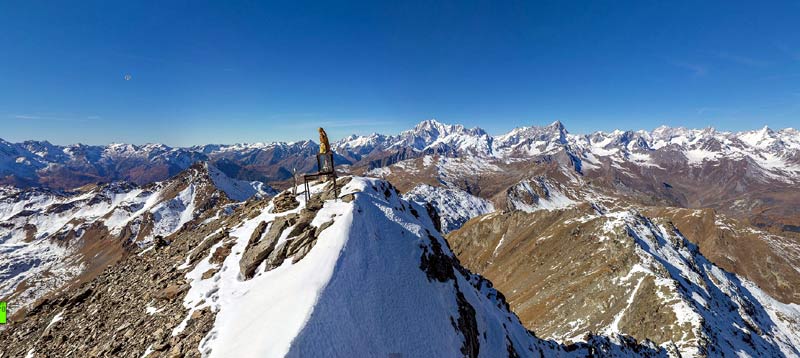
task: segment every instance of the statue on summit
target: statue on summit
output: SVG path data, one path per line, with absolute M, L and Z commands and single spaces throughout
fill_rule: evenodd
M 320 128 L 318 128 L 319 133 L 320 147 L 320 154 L 326 154 L 330 152 L 330 146 L 329 142 L 328 137 L 325 131 L 321 126 Z
M 317 160 L 317 172 L 303 175 L 304 180 L 306 203 L 310 198 L 310 191 L 309 182 L 315 180 L 331 180 L 333 187 L 334 193 L 338 193 L 336 185 L 336 173 L 334 165 L 334 154 L 331 149 L 328 137 L 324 129 L 320 127 L 318 129 L 319 134 L 320 148 L 319 152 L 316 156 Z

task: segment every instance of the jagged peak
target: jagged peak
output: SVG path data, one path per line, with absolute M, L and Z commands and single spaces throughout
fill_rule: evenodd
M 418 123 L 415 127 L 416 128 L 434 128 L 438 127 L 449 126 L 449 124 L 442 123 L 435 119 L 436 118 L 432 118 L 430 119 L 424 120 Z
M 568 133 L 565 127 L 561 121 L 560 120 L 556 120 L 549 125 L 546 127 L 551 128 L 557 130 L 561 132 Z
M 419 123 L 411 130 L 405 131 L 413 133 L 425 132 L 429 133 L 434 132 L 445 135 L 460 132 L 466 132 L 470 134 L 479 135 L 485 134 L 485 131 L 479 127 L 467 128 L 463 125 L 459 124 L 449 124 L 443 123 L 435 119 L 427 119 L 429 120 L 424 120 Z
M 28 145 L 37 145 L 50 146 L 54 146 L 52 143 L 47 140 L 26 140 L 21 144 Z

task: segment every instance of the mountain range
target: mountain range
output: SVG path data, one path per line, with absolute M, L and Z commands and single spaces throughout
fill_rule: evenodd
M 570 134 L 561 123 L 516 129 L 495 137 L 483 130 L 429 120 L 396 135 L 350 136 L 332 143 L 341 182 L 337 193 L 323 181 L 311 186 L 311 200 L 292 188 L 292 174 L 316 170 L 315 142 L 221 145 L 172 148 L 161 145 L 57 146 L 44 142 L 0 143 L 0 216 L 0 297 L 12 302 L 12 329 L 0 329 L 0 339 L 21 342 L 9 356 L 59 356 L 65 353 L 92 356 L 308 356 L 324 352 L 325 356 L 624 357 L 800 356 L 800 133 L 793 129 L 736 132 L 661 127 L 651 131 L 623 131 Z
M 642 166 L 666 168 L 670 162 L 679 161 L 691 167 L 722 160 L 745 161 L 748 167 L 770 178 L 787 180 L 786 175 L 795 180 L 800 173 L 800 132 L 790 128 L 774 131 L 766 127 L 760 130 L 740 132 L 719 132 L 711 128 L 700 130 L 660 127 L 652 131 L 615 131 L 610 133 L 598 132 L 587 135 L 571 135 L 559 121 L 543 127 L 520 127 L 500 136 L 490 136 L 481 128 L 468 129 L 463 126 L 443 124 L 435 120 L 427 120 L 397 135 L 372 134 L 367 136 L 352 135 L 332 143 L 339 164 L 357 167 L 366 166 L 373 169 L 402 160 L 429 154 L 457 157 L 469 156 L 512 160 L 556 153 L 562 149 L 575 159 L 578 171 L 596 169 L 606 157 L 614 163 L 632 163 Z M 293 168 L 302 171 L 311 170 L 314 164 L 308 162 L 318 150 L 318 144 L 311 141 L 199 146 L 174 148 L 161 144 L 132 145 L 128 144 L 112 144 L 104 146 L 76 145 L 58 146 L 45 141 L 30 141 L 11 143 L 0 139 L 0 173 L 5 183 L 20 186 L 42 186 L 54 188 L 70 188 L 90 183 L 124 180 L 142 184 L 169 178 L 197 161 L 204 160 L 213 162 L 229 176 L 240 179 L 278 181 L 290 178 Z

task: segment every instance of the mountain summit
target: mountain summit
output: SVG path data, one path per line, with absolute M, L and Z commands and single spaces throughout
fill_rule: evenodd
M 645 341 L 641 345 L 626 336 L 586 336 L 587 342 L 567 345 L 540 339 L 524 328 L 489 281 L 462 268 L 422 206 L 403 200 L 388 182 L 358 177 L 341 179 L 342 191 L 336 196 L 328 183 L 313 186 L 310 202 L 285 191 L 272 201 L 251 201 L 226 216 L 199 222 L 195 228 L 172 235 L 168 243 L 148 248 L 105 270 L 97 279 L 38 303 L 13 330 L 0 331 L 0 338 L 17 342 L 6 351 L 13 355 L 46 356 L 63 354 L 62 342 L 69 340 L 72 353 L 84 356 L 111 356 L 302 357 L 310 356 L 485 357 L 583 357 L 591 354 L 608 357 L 665 356 L 666 352 Z

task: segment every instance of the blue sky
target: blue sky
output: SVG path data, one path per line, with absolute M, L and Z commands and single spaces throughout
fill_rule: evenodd
M 395 133 L 427 118 L 482 127 L 494 135 L 522 125 L 542 125 L 559 119 L 574 133 L 616 129 L 651 129 L 660 125 L 699 127 L 714 126 L 723 130 L 800 126 L 800 2 L 632 1 L 404 1 L 400 2 L 212 1 L 22 1 L 0 1 L 0 137 L 7 140 L 44 139 L 57 143 L 161 142 L 172 145 L 247 142 L 316 138 L 315 128 L 322 124 L 335 139 L 350 133 Z

